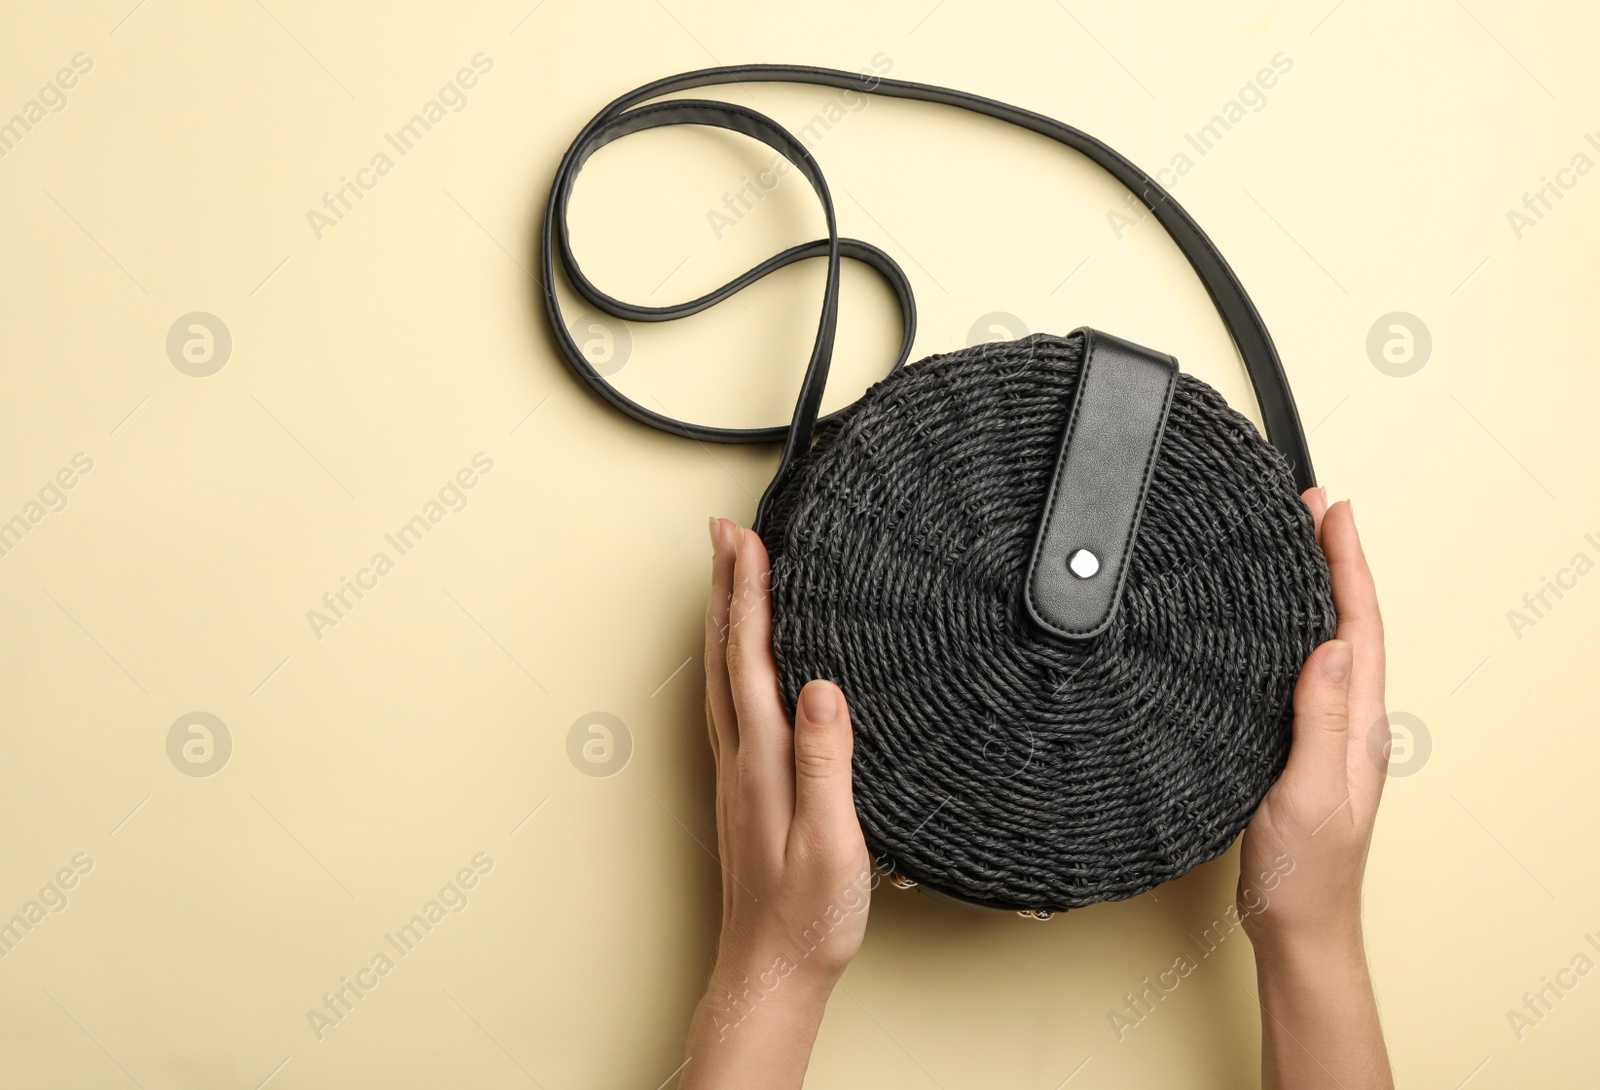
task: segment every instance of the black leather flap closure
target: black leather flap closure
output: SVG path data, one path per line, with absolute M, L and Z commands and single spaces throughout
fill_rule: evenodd
M 1036 622 L 1059 636 L 1082 639 L 1098 635 L 1108 625 L 1117 607 L 1176 383 L 1177 364 L 1174 358 L 1086 327 L 1079 330 L 1085 341 L 1083 364 L 1052 483 L 1041 520 L 1026 587 L 1027 608 Z

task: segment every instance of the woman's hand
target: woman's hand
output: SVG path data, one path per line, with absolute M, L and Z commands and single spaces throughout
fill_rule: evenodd
M 712 590 L 706 616 L 707 721 L 716 768 L 718 837 L 723 875 L 723 924 L 712 978 L 692 1020 L 681 1087 L 799 1087 L 828 995 L 862 942 L 874 877 L 852 800 L 852 732 L 844 694 L 828 680 L 813 680 L 800 693 L 797 721 L 792 728 L 782 706 L 771 648 L 770 572 L 766 550 L 755 533 L 715 518 L 710 526 L 713 549 Z
M 1393 1083 L 1367 969 L 1361 927 L 1362 877 L 1386 773 L 1390 739 L 1385 709 L 1385 657 L 1383 631 L 1375 589 L 1348 501 L 1329 506 L 1321 488 L 1304 494 L 1329 566 L 1338 620 L 1336 638 L 1316 648 L 1305 664 L 1294 694 L 1293 744 L 1285 770 L 1261 804 L 1244 835 L 1237 900 L 1241 921 L 1255 948 L 1262 1006 L 1264 1087 L 1389 1088 Z

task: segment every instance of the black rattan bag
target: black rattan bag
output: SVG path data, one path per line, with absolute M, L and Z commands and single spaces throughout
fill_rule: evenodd
M 1137 895 L 1223 853 L 1242 830 L 1287 759 L 1293 686 L 1306 656 L 1335 632 L 1328 571 L 1299 492 L 1315 484 L 1303 431 L 1276 350 L 1256 310 L 1215 246 L 1156 182 L 1102 142 L 1042 115 L 944 88 L 806 66 L 750 65 L 696 71 L 651 83 L 613 101 L 584 128 L 560 163 L 546 213 L 541 250 L 544 298 L 554 336 L 574 371 L 611 404 L 645 424 L 700 441 L 786 444 L 754 522 L 772 557 L 773 648 L 789 713 L 807 680 L 828 677 L 847 693 L 855 730 L 854 798 L 869 847 L 897 878 L 961 903 L 1034 915 Z M 1172 358 L 1091 329 L 981 345 L 904 366 L 916 332 L 913 294 L 902 268 L 876 246 L 839 236 L 827 185 L 803 142 L 762 114 L 727 102 L 663 97 L 700 86 L 766 81 L 809 83 L 960 107 L 1023 127 L 1076 149 L 1136 194 L 1174 239 L 1209 291 L 1247 367 L 1271 444 L 1208 385 L 1178 371 Z M 582 274 L 569 244 L 565 213 L 575 178 L 592 152 L 627 133 L 676 123 L 721 127 L 767 143 L 808 180 L 822 203 L 829 236 L 782 252 L 705 296 L 676 306 L 644 308 L 607 296 Z M 821 324 L 790 426 L 738 430 L 685 423 L 627 399 L 592 365 L 563 322 L 553 282 L 557 257 L 578 296 L 616 318 L 658 322 L 699 312 L 781 267 L 814 257 L 828 260 Z M 888 376 L 843 410 L 818 418 L 835 335 L 841 259 L 870 264 L 894 289 L 905 317 L 902 350 Z

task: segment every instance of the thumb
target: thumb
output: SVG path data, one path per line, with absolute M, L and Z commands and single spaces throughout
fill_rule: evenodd
M 1293 741 L 1281 782 L 1301 800 L 1321 807 L 1324 815 L 1340 805 L 1349 795 L 1347 769 L 1349 730 L 1348 690 L 1352 664 L 1352 647 L 1347 641 L 1334 639 L 1319 646 L 1305 662 L 1294 693 Z
M 852 796 L 852 730 L 844 693 L 829 680 L 812 680 L 802 690 L 797 704 L 794 737 L 794 762 L 796 786 L 795 826 L 823 845 L 840 844 L 844 838 L 859 839 L 860 833 Z

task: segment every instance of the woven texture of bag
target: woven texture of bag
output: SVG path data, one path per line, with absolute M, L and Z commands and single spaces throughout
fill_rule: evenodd
M 1057 638 L 1031 621 L 1022 599 L 1025 577 L 1082 362 L 1083 338 L 1039 335 L 932 357 L 887 377 L 818 431 L 816 443 L 774 503 L 766 543 L 772 560 L 773 646 L 787 710 L 811 678 L 833 679 L 849 699 L 855 735 L 854 792 L 868 846 L 891 871 L 962 901 L 995 908 L 1053 911 L 1135 896 L 1223 853 L 1238 835 L 1283 767 L 1289 747 L 1292 691 L 1304 660 L 1336 630 L 1328 569 L 1284 458 L 1209 385 L 1180 374 L 1120 602 L 1107 631 L 1082 642 Z

